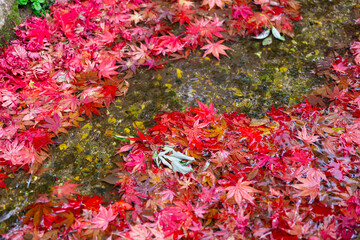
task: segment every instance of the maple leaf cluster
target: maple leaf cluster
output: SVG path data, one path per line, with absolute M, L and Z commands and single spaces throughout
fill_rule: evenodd
M 106 205 L 99 196 L 85 197 L 76 193 L 77 184 L 65 183 L 61 186 L 55 186 L 50 198 L 42 196 L 37 202 L 27 207 L 22 227 L 2 236 L 9 239 L 27 234 L 66 239 L 106 238 L 115 239 L 303 239 L 351 239 L 360 233 L 360 193 L 359 189 L 360 169 L 360 142 L 358 137 L 360 133 L 360 90 L 359 66 L 349 62 L 346 69 L 336 69 L 334 74 L 335 86 L 322 93 L 305 97 L 305 101 L 288 109 L 271 109 L 264 119 L 250 119 L 246 115 L 235 112 L 220 114 L 211 102 L 208 106 L 200 102 L 198 108 L 159 114 L 155 119 L 158 124 L 144 134 L 139 132 L 138 137 L 129 138 L 130 142 L 121 147 L 118 153 L 123 156 L 124 161 L 115 163 L 119 166 L 111 172 L 111 179 L 117 179 L 115 184 L 120 200 Z M 177 171 L 174 166 L 158 158 L 179 163 L 176 167 L 185 171 Z M 179 158 L 190 160 L 182 163 Z
M 100 107 L 108 106 L 115 97 L 125 95 L 128 85 L 127 80 L 142 66 L 156 70 L 164 67 L 165 62 L 160 59 L 165 56 L 177 59 L 187 57 L 190 52 L 198 47 L 205 51 L 204 56 L 211 54 L 219 60 L 220 55 L 227 55 L 226 51 L 231 49 L 222 44 L 231 35 L 241 35 L 255 34 L 274 24 L 282 33 L 292 36 L 292 22 L 300 19 L 298 12 L 299 6 L 295 0 L 253 1 L 206 0 L 202 1 L 145 1 L 131 0 L 123 1 L 117 0 L 101 1 L 90 0 L 69 2 L 59 1 L 52 5 L 50 13 L 44 19 L 33 17 L 15 28 L 18 39 L 11 42 L 9 46 L 1 50 L 0 57 L 0 168 L 5 170 L 4 174 L 22 168 L 33 173 L 37 172 L 49 154 L 47 145 L 52 144 L 51 139 L 61 133 L 66 133 L 68 128 L 78 125 L 84 114 L 91 119 L 94 114 L 101 115 Z M 180 25 L 183 32 L 174 34 Z

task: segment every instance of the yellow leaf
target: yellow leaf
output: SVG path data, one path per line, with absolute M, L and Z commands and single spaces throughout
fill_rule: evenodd
M 90 162 L 92 162 L 93 161 L 92 156 L 89 155 L 84 158 Z
M 88 134 L 84 133 L 82 133 L 82 136 L 80 140 L 82 140 L 88 137 Z
M 126 134 L 128 134 L 132 131 L 128 128 L 125 128 L 124 130 Z
M 82 128 L 83 129 L 87 128 L 90 132 L 92 130 L 92 126 L 91 123 L 89 123 L 85 124 Z
M 108 118 L 108 123 L 113 123 L 114 124 L 118 122 L 118 120 L 112 117 Z
M 104 136 L 109 137 L 107 136 L 111 136 L 115 133 L 111 130 L 107 129 L 104 134 Z
M 280 67 L 280 72 L 283 73 L 287 72 L 288 69 L 285 67 Z
M 78 144 L 75 146 L 78 152 L 83 152 L 83 147 L 80 145 Z
M 180 79 L 182 78 L 182 71 L 181 70 L 177 68 L 176 70 L 177 78 Z
M 33 81 L 31 80 L 30 79 L 29 86 L 30 88 L 34 88 L 35 86 Z
M 63 143 L 59 145 L 59 149 L 62 150 L 66 150 L 68 147 L 66 143 Z
M 145 129 L 145 127 L 143 123 L 144 122 L 138 121 L 134 121 L 133 124 L 134 127 L 140 129 Z

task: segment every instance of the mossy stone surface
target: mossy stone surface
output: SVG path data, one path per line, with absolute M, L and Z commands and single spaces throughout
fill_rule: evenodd
M 13 28 L 22 21 L 19 15 L 18 3 L 17 0 L 5 0 L 0 3 L 0 12 L 4 21 L 3 20 L 3 24 L 0 28 L 0 47 L 5 47 L 10 40 L 10 39 L 14 38 L 15 34 L 14 35 Z M 1 25 L 1 21 L 2 22 L 0 18 L 0 25 Z

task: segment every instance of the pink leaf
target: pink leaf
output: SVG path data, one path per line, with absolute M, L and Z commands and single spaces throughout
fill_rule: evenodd
M 107 208 L 100 206 L 99 212 L 91 221 L 92 225 L 93 224 L 92 228 L 99 228 L 103 230 L 104 231 L 106 230 L 110 222 L 114 220 L 117 217 L 118 213 L 114 213 L 112 207 L 113 206 L 110 206 Z

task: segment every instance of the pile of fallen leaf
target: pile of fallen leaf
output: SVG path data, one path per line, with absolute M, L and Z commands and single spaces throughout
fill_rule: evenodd
M 184 0 L 172 1 L 142 1 L 136 0 L 118 1 L 114 0 L 98 1 L 93 0 L 69 2 L 65 0 L 58 0 L 51 8 L 50 14 L 44 19 L 33 17 L 18 26 L 15 30 L 18 38 L 0 52 L 0 172 L 0 187 L 7 188 L 1 179 L 6 178 L 9 172 L 14 172 L 21 168 L 35 174 L 49 156 L 48 145 L 52 143 L 52 138 L 83 121 L 82 115 L 87 115 L 91 119 L 93 114 L 101 115 L 100 108 L 108 105 L 117 96 L 124 96 L 128 88 L 127 80 L 134 74 L 139 67 L 156 70 L 164 67 L 163 56 L 174 60 L 187 57 L 191 51 L 199 47 L 205 51 L 204 56 L 211 54 L 218 59 L 220 54 L 225 55 L 229 48 L 222 44 L 226 40 L 233 39 L 237 35 L 259 34 L 266 29 L 272 29 L 277 35 L 284 34 L 293 36 L 292 22 L 301 19 L 298 13 L 300 6 L 295 0 L 258 1 L 242 1 L 220 0 L 188 1 Z
M 54 188 L 52 193 L 40 196 L 37 201 L 26 208 L 21 227 L 17 227 L 1 237 L 8 239 L 257 239 L 350 239 L 359 235 L 360 227 L 359 165 L 360 161 L 360 120 L 360 89 L 359 42 L 352 45 L 355 56 L 354 62 L 338 57 L 332 66 L 335 87 L 328 89 L 289 109 L 272 109 L 264 119 L 249 119 L 245 114 L 229 113 L 219 114 L 212 104 L 207 106 L 199 102 L 199 108 L 160 114 L 156 117 L 157 125 L 144 134 L 131 138 L 119 151 L 125 158 L 107 179 L 116 185 L 120 201 L 107 203 L 97 196 L 80 196 L 75 189 L 78 185 L 68 182 Z M 84 120 L 80 115 L 100 114 L 99 108 L 109 105 L 115 97 L 126 93 L 128 79 L 142 66 L 155 69 L 163 68 L 162 56 L 178 59 L 186 57 L 192 49 L 199 47 L 218 58 L 228 48 L 221 44 L 234 35 L 260 34 L 265 28 L 292 36 L 291 21 L 299 19 L 297 2 L 293 0 L 270 1 L 266 0 L 244 1 L 207 0 L 194 2 L 184 0 L 174 1 L 88 1 L 72 3 L 58 0 L 47 19 L 33 18 L 16 28 L 18 39 L 0 54 L 0 167 L 6 173 L 22 168 L 35 174 L 48 156 L 48 147 L 53 137 Z M 7 178 L 6 174 L 0 173 L 0 179 Z M 0 187 L 6 187 L 4 182 L 0 180 Z
M 264 119 L 251 119 L 237 112 L 219 114 L 212 104 L 208 106 L 199 102 L 199 107 L 183 112 L 177 111 L 159 114 L 156 119 L 157 124 L 145 134 L 139 132 L 138 137 L 120 138 L 125 143 L 118 151 L 124 158 L 105 180 L 114 184 L 119 194 L 119 201 L 106 204 L 99 196 L 88 197 L 77 194 L 75 188 L 79 185 L 68 182 L 54 188 L 51 194 L 42 196 L 34 203 L 27 207 L 25 215 L 22 219 L 23 226 L 3 235 L 6 239 L 20 239 L 24 237 L 37 239 L 158 239 L 352 239 L 360 234 L 360 194 L 359 190 L 360 168 L 360 66 L 339 57 L 332 63 L 333 77 L 335 85 L 332 89 L 324 88 L 317 94 L 308 96 L 304 102 L 287 109 L 271 109 Z

